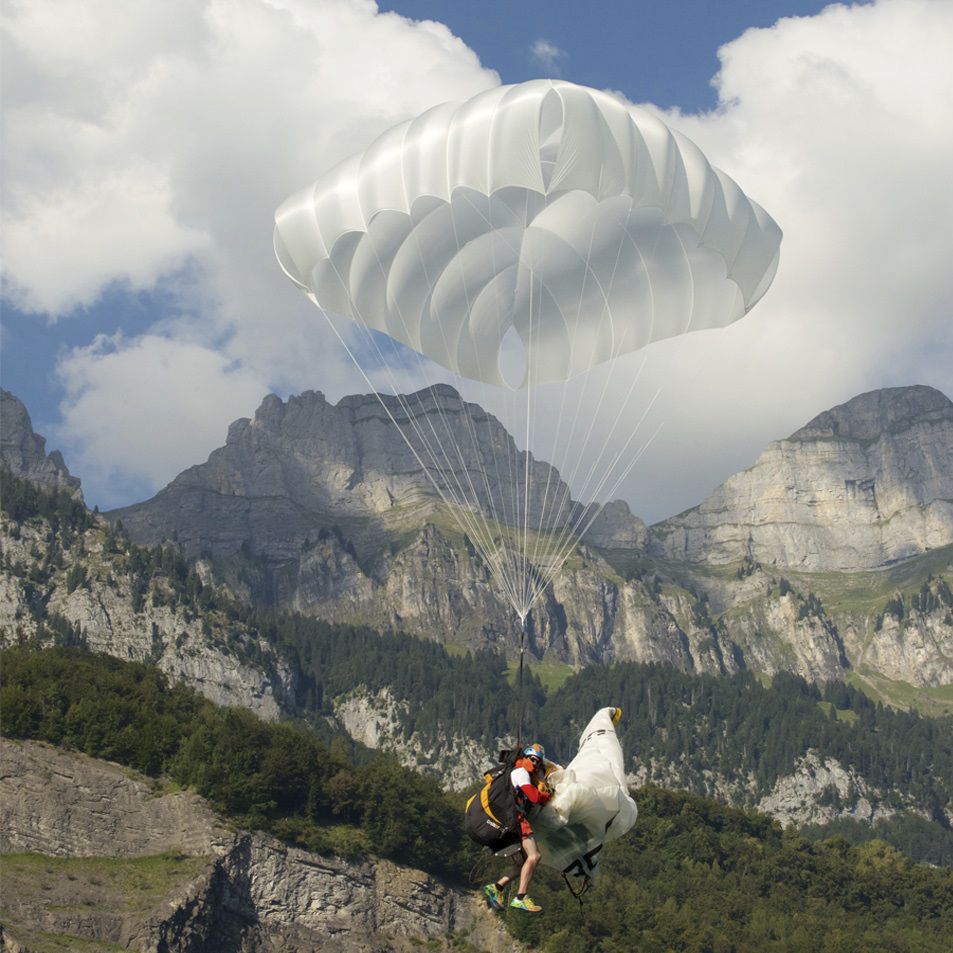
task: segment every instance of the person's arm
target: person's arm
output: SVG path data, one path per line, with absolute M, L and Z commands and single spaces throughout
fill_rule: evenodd
M 542 790 L 534 784 L 530 783 L 522 785 L 520 789 L 526 797 L 529 802 L 536 804 L 545 804 L 551 797 L 550 792 Z
M 533 782 L 531 775 L 525 768 L 519 767 L 512 771 L 511 776 L 511 781 L 515 790 L 521 793 L 528 802 L 535 804 L 545 804 L 549 799 L 550 795 L 546 792 L 541 791 Z

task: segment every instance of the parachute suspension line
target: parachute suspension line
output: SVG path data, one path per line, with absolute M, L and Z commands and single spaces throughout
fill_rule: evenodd
M 629 388 L 625 399 L 619 403 L 615 419 L 591 465 L 579 493 L 580 500 L 592 498 L 592 504 L 579 506 L 576 514 L 558 535 L 553 533 L 553 548 L 547 551 L 549 565 L 545 567 L 531 597 L 533 601 L 545 590 L 579 541 L 584 537 L 603 508 L 598 499 L 605 485 L 613 475 L 659 395 L 660 391 L 656 393 L 622 448 L 604 470 L 602 478 L 591 493 L 589 487 L 594 475 L 602 463 L 645 365 L 644 359 Z M 596 420 L 607 395 L 618 361 L 610 361 L 609 371 L 604 380 L 596 409 L 591 415 L 583 447 L 576 455 L 572 471 L 564 477 L 566 489 L 571 490 L 592 437 Z M 605 289 L 600 285 L 604 302 L 605 314 L 609 314 L 609 302 L 625 242 L 632 239 L 623 231 L 614 261 L 609 281 Z M 635 466 L 657 434 L 657 429 L 615 480 L 607 495 L 611 497 Z M 578 306 L 581 310 L 586 283 L 590 275 L 598 282 L 591 270 L 591 257 L 594 235 L 593 226 L 586 257 L 584 275 Z M 567 447 L 571 446 L 583 400 L 576 401 L 576 407 Z M 611 351 L 615 349 L 615 330 L 610 320 L 609 329 L 612 338 Z M 576 339 L 574 335 L 570 341 L 570 354 L 575 354 Z M 557 439 L 562 422 L 561 415 L 557 422 Z M 634 251 L 642 257 L 641 251 L 636 247 Z
M 494 560 L 491 546 L 485 544 L 475 523 L 468 521 L 468 516 L 474 515 L 464 502 L 465 496 L 457 480 L 460 497 L 455 494 L 451 485 L 441 486 L 431 471 L 439 473 L 443 470 L 431 445 L 417 423 L 416 417 L 402 394 L 389 364 L 385 359 L 373 333 L 352 301 L 359 320 L 357 326 L 364 331 L 366 339 L 373 345 L 381 365 L 387 370 L 390 376 L 396 399 L 402 408 L 424 451 L 431 457 L 430 467 L 422 460 L 419 452 L 391 411 L 376 385 L 371 381 L 365 370 L 325 310 L 321 309 L 336 336 L 387 414 L 448 510 L 471 532 L 475 544 L 492 569 Z M 497 574 L 505 593 L 508 587 L 508 578 L 504 570 L 498 569 Z M 436 407 L 442 414 L 442 408 L 431 383 L 429 388 Z M 444 454 L 447 474 L 456 480 L 452 467 Z M 346 286 L 338 270 L 331 262 L 341 284 Z M 423 367 L 421 355 L 414 351 L 419 365 Z M 432 431 L 434 426 L 429 420 L 429 415 L 424 414 Z M 435 438 L 440 446 L 439 438 L 434 431 Z M 452 500 L 453 506 L 447 496 L 448 492 Z
M 503 520 L 499 520 L 494 493 L 490 489 L 484 467 L 482 471 L 488 500 L 493 510 L 493 519 L 502 527 L 509 527 L 516 543 L 506 544 L 507 533 L 502 533 L 506 558 L 500 561 L 511 568 L 513 575 L 511 582 L 513 591 L 521 597 L 512 601 L 517 611 L 525 614 L 535 600 L 533 578 L 535 558 L 531 563 L 529 556 L 529 456 L 535 419 L 535 384 L 532 380 L 532 362 L 527 367 L 525 424 L 526 422 L 526 448 L 524 461 L 522 509 L 519 504 L 518 449 L 513 441 L 508 442 L 507 466 L 512 496 L 511 514 L 507 519 L 505 502 L 502 498 Z M 535 274 L 530 269 L 529 346 L 528 354 L 533 352 L 534 319 L 538 322 L 539 305 L 534 305 Z M 495 223 L 463 192 L 461 196 L 490 229 Z M 512 399 L 503 401 L 508 405 L 507 417 L 516 420 L 514 390 L 505 387 L 502 392 Z M 477 355 L 483 406 L 488 406 L 487 386 L 482 373 L 482 365 Z M 529 192 L 524 196 L 523 227 L 529 226 Z M 451 214 L 451 219 L 456 247 L 459 253 L 461 245 L 456 226 L 456 220 Z M 469 310 L 471 303 L 465 275 L 461 273 L 462 285 Z M 497 453 L 493 449 L 494 466 L 497 472 L 498 485 L 502 484 Z M 567 489 L 560 504 L 560 512 L 571 497 Z M 471 439 L 476 453 L 480 455 L 474 432 L 471 426 Z M 554 548 L 559 540 L 558 534 L 550 532 L 546 535 L 554 538 L 551 544 Z M 449 351 L 442 323 L 438 322 L 445 347 Z M 503 242 L 516 254 L 519 250 L 503 237 Z M 545 519 L 545 501 L 540 516 L 540 527 Z M 552 474 L 551 466 L 547 474 L 547 486 Z M 561 401 L 565 402 L 565 389 L 561 390 Z M 491 245 L 491 253 L 495 262 L 495 248 Z M 541 539 L 538 534 L 536 541 L 537 547 Z M 426 270 L 425 262 L 420 260 Z
M 549 511 L 551 529 L 546 535 L 546 543 L 541 551 L 548 565 L 541 568 L 531 594 L 532 602 L 544 591 L 548 581 L 541 584 L 542 578 L 552 579 L 583 535 L 575 533 L 572 495 L 572 484 L 580 464 L 585 457 L 591 435 L 615 367 L 610 367 L 596 410 L 590 415 L 590 424 L 582 449 L 577 453 L 571 475 L 567 473 L 556 452 L 562 426 L 563 402 L 555 426 L 552 465 L 562 471 L 563 487 L 558 507 Z M 582 311 L 587 285 L 590 279 L 598 286 L 603 298 L 603 318 L 608 317 L 610 334 L 613 330 L 609 305 L 609 295 L 621 255 L 622 242 L 620 241 L 609 282 L 608 290 L 603 287 L 592 270 L 592 251 L 595 238 L 595 225 L 592 224 L 576 306 L 577 313 Z M 575 432 L 584 400 L 577 398 L 569 438 L 565 443 L 567 455 Z M 540 515 L 540 527 L 541 532 L 549 502 L 547 482 L 543 508 Z M 570 363 L 572 367 L 578 330 L 570 338 Z M 541 534 L 537 538 L 533 561 L 538 564 L 540 553 Z M 605 451 L 605 444 L 592 466 L 597 466 Z M 580 502 L 581 517 L 590 508 Z M 566 522 L 562 521 L 563 509 L 569 504 Z M 562 399 L 565 399 L 567 387 L 562 389 Z
M 484 484 L 493 519 L 501 533 L 501 544 L 497 550 L 500 567 L 505 567 L 509 574 L 509 587 L 512 592 L 510 601 L 517 612 L 522 602 L 519 598 L 520 568 L 517 564 L 512 545 L 507 543 L 505 527 L 517 525 L 517 516 L 515 502 L 511 520 L 507 520 L 504 505 L 502 521 L 497 509 L 495 495 L 490 487 L 485 466 L 481 466 L 480 471 L 483 477 Z M 488 403 L 486 382 L 482 378 L 482 364 L 477 350 L 477 361 L 481 379 L 482 404 L 485 412 Z M 483 454 L 468 414 L 466 414 L 475 455 L 481 459 Z M 493 223 L 464 193 L 465 199 L 470 208 L 492 229 Z M 491 439 L 489 445 L 497 476 L 497 485 L 502 486 L 497 453 Z M 468 311 L 473 307 L 470 298 L 468 284 L 461 265 L 461 278 Z M 456 248 L 459 254 L 461 245 L 455 219 L 451 214 L 451 220 Z M 482 508 L 478 507 L 484 519 L 487 535 L 488 545 L 493 547 L 493 535 L 489 528 Z M 446 350 L 449 351 L 442 322 L 438 322 Z M 495 250 L 491 244 L 494 263 L 495 261 Z
M 565 871 L 562 875 L 567 887 L 572 895 L 578 902 L 581 910 L 584 909 L 582 898 L 588 891 L 592 884 L 592 879 L 588 876 L 585 877 L 583 884 L 577 891 L 573 886 Z
M 555 562 L 555 568 L 551 570 L 544 582 L 548 585 L 571 551 L 575 539 L 582 539 L 601 511 L 601 506 L 594 505 L 582 509 L 575 522 L 568 532 L 567 541 Z M 648 405 L 623 446 L 616 454 L 595 491 L 596 496 L 602 492 L 603 487 L 620 461 L 627 453 L 628 449 L 661 392 L 660 387 Z M 661 424 L 639 449 L 611 486 L 607 495 L 613 495 L 637 464 L 661 429 Z M 633 381 L 629 396 L 636 383 Z
M 428 424 L 445 463 L 449 474 L 457 485 L 459 500 L 455 499 L 460 511 L 451 513 L 471 535 L 491 571 L 497 578 L 504 594 L 515 604 L 516 600 L 516 580 L 505 553 L 501 553 L 494 547 L 485 507 L 480 505 L 479 495 L 474 487 L 468 466 L 455 433 L 444 413 L 444 407 L 435 390 L 435 383 L 424 373 L 430 393 L 441 419 L 445 436 L 452 445 L 470 491 L 469 497 L 456 474 L 456 470 L 448 458 L 446 447 L 427 416 Z M 481 463 L 478 469 L 483 476 L 489 504 L 495 521 L 499 522 L 494 499 L 486 477 L 486 468 L 482 464 L 482 454 L 467 404 L 461 394 L 461 412 L 466 423 L 474 455 Z M 419 261 L 429 283 L 426 261 L 414 232 Z M 461 271 L 461 277 L 468 310 L 472 308 L 465 274 Z M 399 305 L 396 311 L 404 328 L 405 337 L 412 338 Z M 443 323 L 437 321 L 446 351 L 450 351 Z M 461 243 L 456 228 L 456 220 L 452 218 L 456 249 L 459 254 Z M 420 370 L 425 371 L 425 365 L 419 352 L 413 350 Z M 379 267 L 384 267 L 377 255 Z M 431 456 L 436 460 L 436 455 L 431 449 Z M 394 381 L 394 390 L 399 390 Z
M 526 615 L 520 615 L 520 642 L 517 697 L 517 750 L 521 750 L 523 745 L 522 729 L 523 725 L 524 707 L 524 666 L 526 623 Z
M 485 507 L 480 505 L 479 497 L 470 475 L 470 468 L 463 459 L 462 453 L 454 431 L 445 421 L 445 431 L 449 440 L 453 443 L 457 456 L 471 490 L 473 501 L 472 507 L 474 519 L 481 519 L 485 542 L 484 545 L 488 552 L 493 554 L 492 560 L 486 559 L 492 573 L 495 564 L 501 587 L 506 595 L 511 590 L 513 595 L 509 597 L 511 602 L 515 601 L 515 579 L 507 562 L 507 554 L 499 552 L 493 544 L 493 535 L 488 522 Z M 474 425 L 465 401 L 461 395 L 463 414 L 474 455 L 483 464 L 483 456 Z M 495 522 L 499 523 L 494 499 L 486 475 L 486 466 L 480 465 L 479 470 L 483 477 L 487 500 Z M 461 279 L 468 312 L 472 307 L 466 275 L 461 266 Z M 458 256 L 461 249 L 461 244 L 455 218 L 451 215 L 455 246 Z M 437 321 L 445 351 L 449 352 L 449 347 L 443 322 Z M 426 273 L 426 263 L 420 249 L 418 240 L 417 248 L 422 267 Z
M 610 361 L 596 407 L 589 415 L 589 424 L 584 442 L 575 457 L 571 472 L 563 476 L 570 487 L 575 483 L 580 468 L 586 458 L 590 440 L 611 382 L 616 371 L 616 361 Z M 611 310 L 609 306 L 609 296 L 614 283 L 625 239 L 623 234 L 620 238 L 608 285 L 608 290 L 600 288 L 603 294 L 604 312 L 609 315 L 609 329 L 614 343 L 614 326 L 611 320 Z M 595 228 L 593 224 L 585 263 L 584 280 L 580 293 L 578 306 L 581 310 L 585 287 L 585 282 L 592 273 L 591 259 Z M 571 445 L 576 429 L 580 409 L 586 401 L 578 400 L 569 441 L 566 445 Z M 599 463 L 611 438 L 611 431 L 592 463 L 590 473 Z M 575 334 L 570 341 L 571 356 L 575 357 L 576 343 Z M 579 499 L 586 499 L 585 485 L 578 491 Z M 626 407 L 626 402 L 621 402 L 619 409 L 620 413 Z M 593 273 L 593 280 L 599 283 Z
M 523 630 L 525 634 L 525 613 L 531 608 L 528 603 L 530 576 L 533 570 L 528 561 L 528 518 L 529 496 L 529 467 L 531 447 L 532 398 L 533 390 L 532 370 L 534 307 L 534 287 L 535 277 L 532 269 L 530 270 L 529 331 L 529 342 L 525 384 L 526 396 L 526 432 L 524 448 L 524 465 L 523 540 L 521 551 L 523 562 L 523 623 Z M 521 661 L 522 659 L 522 636 L 521 638 Z
M 551 517 L 552 530 L 547 533 L 547 543 L 542 554 L 546 557 L 547 569 L 551 567 L 555 555 L 561 549 L 564 538 L 560 531 L 562 511 L 567 502 L 570 504 L 570 519 L 572 501 L 571 478 L 562 474 L 564 490 L 562 492 L 559 508 Z M 540 534 L 537 538 L 537 545 L 540 540 L 544 515 L 548 501 L 549 479 L 554 468 L 564 469 L 559 463 L 556 450 L 562 422 L 562 416 L 565 398 L 568 387 L 563 387 L 561 397 L 560 412 L 556 420 L 553 450 L 551 457 L 551 469 L 547 476 L 547 484 L 540 519 Z M 591 273 L 591 256 L 595 233 L 595 225 L 591 226 L 584 271 L 577 302 L 577 312 L 581 311 L 587 282 Z M 583 401 L 577 399 L 573 425 L 573 433 L 575 425 Z M 573 357 L 575 348 L 575 334 L 570 341 L 570 361 Z M 534 563 L 538 564 L 539 558 L 538 550 L 534 550 Z
M 614 494 L 634 468 L 651 445 L 661 429 L 661 423 L 631 460 L 606 494 L 610 496 Z M 583 510 L 578 520 L 586 520 L 578 532 L 578 538 L 583 538 L 601 511 L 602 506 L 594 506 L 588 519 L 585 518 L 589 508 Z M 556 568 L 544 580 L 543 589 L 551 582 L 558 570 L 566 559 L 574 544 L 571 538 L 568 544 L 568 552 L 561 554 L 555 562 Z M 616 457 L 616 462 L 624 454 L 632 438 L 637 431 L 633 431 L 625 446 Z M 659 389 L 648 408 L 650 409 L 661 390 Z M 601 489 L 601 485 L 596 490 Z
M 482 533 L 470 528 L 474 540 L 492 573 L 497 577 L 503 592 L 515 607 L 517 600 L 514 569 L 509 564 L 508 553 L 499 551 L 494 545 L 485 506 L 480 505 L 479 495 L 474 487 L 469 467 L 464 459 L 460 445 L 443 412 L 443 405 L 437 398 L 433 389 L 435 385 L 431 382 L 429 386 L 442 421 L 446 437 L 451 443 L 470 490 L 470 498 L 457 480 L 461 498 L 466 502 L 461 504 L 466 513 L 453 514 L 462 524 L 466 518 L 472 528 L 476 520 L 481 523 Z M 478 468 L 483 478 L 486 500 L 491 510 L 495 522 L 500 522 L 493 493 L 490 487 L 476 430 L 467 404 L 461 394 L 461 408 L 474 454 L 480 464 Z M 434 436 L 450 471 L 454 471 L 439 436 L 434 431 Z M 461 274 L 468 310 L 472 307 L 465 274 Z M 456 252 L 460 252 L 461 244 L 456 228 L 456 219 L 451 216 L 454 231 Z M 437 321 L 446 351 L 450 352 L 443 324 Z M 426 260 L 421 253 L 418 241 L 417 248 L 421 266 L 427 274 Z M 398 313 L 405 328 L 405 334 L 410 337 L 403 315 L 398 307 Z M 417 353 L 418 363 L 422 369 L 424 364 Z
M 645 367 L 646 360 L 644 357 L 636 378 L 626 397 L 626 401 L 621 402 L 613 425 L 603 442 L 602 448 L 592 464 L 579 492 L 582 497 L 589 495 L 589 483 L 620 421 L 623 409 L 627 407 L 636 383 Z M 597 419 L 613 376 L 617 368 L 618 361 L 610 361 L 609 369 L 595 413 L 591 416 L 591 423 Z M 627 236 L 623 229 L 610 281 L 610 287 L 614 283 L 616 271 Z M 592 434 L 592 426 L 590 426 L 582 451 L 576 459 L 581 463 L 585 456 L 585 452 Z M 652 290 L 650 269 L 645 268 L 650 291 Z M 632 243 L 636 252 L 644 262 L 644 257 L 640 249 Z M 578 465 L 573 471 L 571 478 L 575 482 L 578 471 Z M 654 306 L 651 310 L 653 324 L 655 316 Z

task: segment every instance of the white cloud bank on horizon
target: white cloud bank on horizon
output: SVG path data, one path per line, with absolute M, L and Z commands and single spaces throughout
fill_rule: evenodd
M 98 342 L 65 355 L 59 371 L 68 391 L 60 440 L 81 476 L 91 467 L 101 474 L 104 498 L 129 475 L 160 485 L 222 443 L 228 421 L 249 413 L 267 387 L 289 392 L 315 387 L 335 396 L 364 384 L 330 346 L 319 315 L 280 274 L 271 254 L 271 213 L 284 198 L 388 127 L 439 101 L 465 98 L 499 81 L 440 23 L 413 23 L 363 0 L 240 0 L 139 4 L 100 0 L 73 6 L 33 0 L 7 7 L 5 52 L 5 274 L 17 305 L 68 320 L 70 309 L 91 304 L 111 281 L 148 289 L 189 264 L 190 281 L 176 314 L 146 335 Z M 693 334 L 652 348 L 633 407 L 664 386 L 650 423 L 665 423 L 661 434 L 622 491 L 637 513 L 654 519 L 699 501 L 720 480 L 751 461 L 768 440 L 783 436 L 823 409 L 867 389 L 906 383 L 931 383 L 953 396 L 950 248 L 953 80 L 944 39 L 953 34 L 953 5 L 939 0 L 880 0 L 872 5 L 830 7 L 814 17 L 781 20 L 770 29 L 751 30 L 720 50 L 719 109 L 700 116 L 666 115 L 775 217 L 786 233 L 776 285 L 752 314 L 722 334 Z M 145 369 L 154 358 L 169 382 L 204 375 L 198 394 L 159 387 Z M 140 456 L 127 453 L 145 433 L 153 436 Z

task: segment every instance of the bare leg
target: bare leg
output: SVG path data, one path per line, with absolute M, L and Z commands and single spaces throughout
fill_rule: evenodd
M 521 858 L 518 863 L 515 859 L 516 855 L 514 853 L 514 865 L 512 869 L 512 873 L 501 876 L 494 884 L 501 890 L 502 890 L 518 875 L 522 865 L 525 862 L 526 856 L 525 852 L 521 846 L 520 853 Z
M 522 849 L 525 859 L 520 870 L 519 886 L 518 893 L 521 895 L 527 893 L 536 868 L 541 858 L 541 855 L 533 837 L 522 839 Z

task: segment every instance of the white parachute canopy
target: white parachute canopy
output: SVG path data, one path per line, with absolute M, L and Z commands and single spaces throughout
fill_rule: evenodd
M 576 877 L 592 877 L 598 868 L 599 855 L 604 845 L 621 837 L 634 825 L 637 818 L 637 805 L 628 793 L 621 747 L 613 721 L 617 708 L 603 708 L 593 717 L 581 735 L 578 752 L 569 765 L 552 773 L 549 779 L 555 790 L 554 796 L 531 820 L 544 864 Z
M 745 314 L 768 289 L 778 265 L 781 233 L 775 222 L 726 175 L 711 166 L 697 147 L 651 114 L 598 91 L 561 81 L 539 80 L 487 90 L 462 104 L 446 103 L 384 133 L 366 149 L 286 201 L 276 212 L 275 250 L 284 271 L 321 306 L 388 335 L 459 375 L 489 384 L 506 385 L 500 356 L 508 333 L 516 333 L 526 356 L 519 387 L 565 380 L 613 358 L 686 331 L 725 326 Z
M 365 149 L 288 199 L 275 213 L 274 249 L 282 269 L 322 311 L 452 517 L 480 555 L 522 622 L 599 514 L 598 504 L 609 502 L 649 443 L 639 434 L 640 412 L 629 405 L 639 374 L 624 357 L 662 339 L 727 325 L 741 317 L 766 293 L 778 266 L 781 231 L 772 218 L 686 139 L 648 111 L 625 104 L 609 94 L 562 81 L 538 80 L 488 90 L 465 102 L 440 105 L 382 134 Z M 420 502 L 397 499 L 397 508 Z

